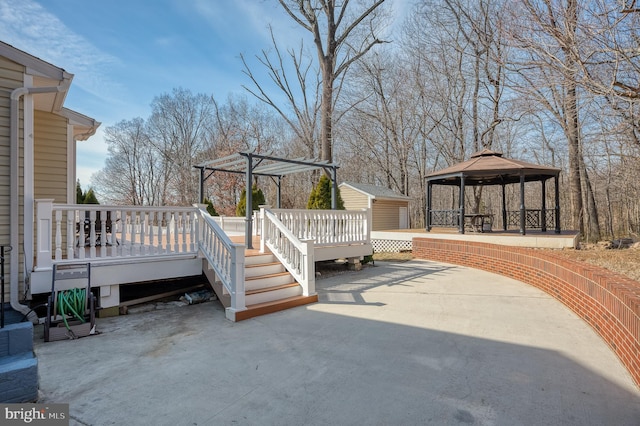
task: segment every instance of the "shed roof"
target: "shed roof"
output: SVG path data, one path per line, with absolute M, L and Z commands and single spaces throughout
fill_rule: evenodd
M 524 176 L 525 181 L 541 181 L 559 175 L 561 169 L 548 166 L 544 166 L 513 159 L 504 158 L 501 152 L 485 149 L 474 154 L 466 161 L 427 175 L 427 180 L 432 183 L 444 185 L 459 185 L 462 177 L 467 185 L 491 185 L 515 183 L 520 181 L 520 176 Z
M 371 184 L 358 183 L 350 182 L 343 182 L 338 186 L 347 186 L 368 196 L 374 199 L 402 200 L 408 201 L 412 199 L 405 195 L 396 192 L 388 188 Z

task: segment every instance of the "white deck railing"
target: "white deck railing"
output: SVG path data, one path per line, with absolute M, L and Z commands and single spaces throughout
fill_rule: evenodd
M 356 210 L 302 210 L 272 209 L 273 214 L 300 240 L 313 240 L 316 247 L 360 244 L 370 243 L 370 215 L 368 209 Z
M 133 257 L 185 254 L 197 255 L 198 226 L 195 207 L 158 207 L 54 204 L 51 200 L 37 200 L 37 243 L 36 268 L 52 268 L 53 261 L 62 262 L 69 260 L 103 260 Z
M 223 285 L 226 292 L 230 295 L 231 301 L 231 306 L 227 309 L 233 312 L 241 311 L 246 309 L 245 298 L 245 272 L 244 274 L 245 245 L 232 242 L 221 227 L 217 224 L 213 217 L 208 214 L 205 209 L 199 209 L 199 216 L 202 220 L 202 234 L 198 244 L 201 252 L 214 270 L 217 278 Z
M 313 240 L 302 240 L 298 238 L 278 219 L 277 215 L 264 206 L 261 206 L 261 244 L 260 251 L 265 252 L 265 245 L 272 252 L 291 274 L 302 287 L 304 296 L 316 295 L 315 287 L 314 243 Z
M 224 231 L 239 231 L 241 225 L 246 225 L 244 218 L 213 218 L 201 207 L 157 207 L 53 204 L 53 200 L 37 200 L 36 237 L 37 246 L 35 270 L 51 270 L 54 263 L 72 262 L 77 260 L 111 262 L 157 257 L 196 256 L 201 255 L 206 258 L 231 298 L 231 312 L 245 310 L 244 255 L 245 245 L 233 243 Z M 264 209 L 254 217 L 257 232 L 262 235 L 261 247 L 264 251 L 265 243 L 301 285 L 306 296 L 315 294 L 314 247 L 342 246 L 369 243 L 370 214 L 368 210 L 356 211 Z
M 244 234 L 246 230 L 246 217 L 222 216 L 211 216 L 212 218 L 227 234 L 232 233 L 240 233 Z M 255 211 L 253 217 L 253 235 L 260 235 L 261 222 L 259 211 Z

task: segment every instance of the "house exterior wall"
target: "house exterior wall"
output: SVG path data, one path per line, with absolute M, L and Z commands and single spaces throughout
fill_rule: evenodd
M 407 207 L 409 202 L 400 200 L 396 201 L 388 200 L 376 199 L 373 204 L 372 211 L 372 231 L 399 229 L 399 215 L 400 207 Z
M 41 111 L 35 111 L 34 116 L 34 199 L 54 199 L 54 203 L 67 203 L 68 160 L 67 151 L 67 119 L 58 115 Z
M 358 209 L 369 208 L 369 197 L 362 193 L 346 186 L 342 186 L 340 189 L 340 194 L 342 198 L 346 210 L 354 210 Z
M 15 88 L 23 87 L 25 67 L 0 56 L 0 93 L 0 245 L 8 246 L 10 242 L 10 102 L 10 94 Z M 5 254 L 5 300 L 9 300 L 9 290 L 8 279 L 10 272 L 9 256 L 22 256 L 17 249 L 12 252 Z M 20 162 L 22 162 L 22 116 L 21 114 L 20 129 L 21 146 L 20 151 Z M 20 187 L 20 209 L 22 212 L 23 200 L 23 191 Z M 23 222 L 20 218 L 20 237 L 22 237 Z M 20 172 L 22 180 L 22 168 Z

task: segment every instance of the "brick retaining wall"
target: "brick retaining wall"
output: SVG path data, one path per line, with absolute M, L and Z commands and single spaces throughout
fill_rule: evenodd
M 476 242 L 417 238 L 413 238 L 413 254 L 415 258 L 445 262 L 483 270 L 503 275 L 537 287 L 560 301 L 588 323 L 604 340 L 628 369 L 636 385 L 640 387 L 640 283 L 631 279 L 599 267 L 590 265 L 553 255 L 553 252 Z

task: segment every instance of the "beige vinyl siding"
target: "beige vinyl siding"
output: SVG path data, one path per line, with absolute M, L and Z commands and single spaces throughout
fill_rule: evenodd
M 367 208 L 369 207 L 368 202 L 368 196 L 359 191 L 353 189 L 345 186 L 340 187 L 340 194 L 342 198 L 346 210 L 353 210 Z
M 10 242 L 10 125 L 10 92 L 15 89 L 23 86 L 24 67 L 3 57 L 0 57 L 0 93 L 0 245 L 8 246 Z M 5 300 L 9 301 L 9 292 L 10 256 L 20 256 L 20 263 L 22 256 L 17 249 L 5 256 Z M 22 219 L 20 219 L 20 238 L 22 238 Z M 21 193 L 21 206 L 22 204 L 22 191 Z M 22 156 L 22 149 L 20 153 Z
M 374 200 L 373 209 L 373 220 L 372 231 L 383 230 L 394 230 L 399 228 L 399 208 L 402 206 L 407 206 L 407 201 L 390 201 L 377 199 L 379 200 Z
M 41 111 L 34 111 L 34 199 L 45 198 L 53 198 L 55 203 L 67 203 L 67 197 L 67 118 Z

